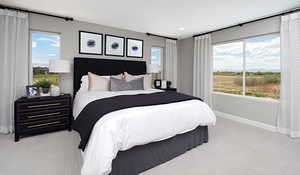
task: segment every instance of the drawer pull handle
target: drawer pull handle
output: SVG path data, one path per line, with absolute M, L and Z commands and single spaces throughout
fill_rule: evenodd
M 35 125 L 27 126 L 27 128 L 35 128 L 43 126 L 54 125 L 54 124 L 58 124 L 62 123 L 59 121 L 55 121 L 57 122 L 52 122 L 41 124 Z
M 62 104 L 60 103 L 54 103 L 52 104 L 48 104 L 40 105 L 36 105 L 28 106 L 28 108 L 37 108 L 42 107 L 55 106 Z
M 43 114 L 37 115 L 27 116 L 27 118 L 34 118 L 48 116 L 61 114 L 61 112 L 57 112 L 55 113 Z

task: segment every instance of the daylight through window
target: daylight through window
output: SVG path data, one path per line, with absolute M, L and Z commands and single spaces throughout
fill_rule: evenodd
M 54 59 L 60 59 L 60 36 L 59 34 L 51 33 L 40 32 L 32 31 L 31 34 L 31 57 L 32 61 L 33 75 L 32 82 L 33 84 L 41 80 L 45 79 L 50 80 L 53 84 L 57 85 L 58 83 L 58 75 L 49 73 L 49 69 L 48 68 L 49 64 L 49 60 Z
M 152 47 L 151 50 L 151 64 L 157 64 L 161 66 L 162 66 L 162 60 L 163 54 L 162 56 L 163 52 L 162 54 L 162 48 L 156 47 Z
M 152 47 L 151 50 L 151 64 L 156 64 L 160 66 L 160 71 L 161 69 L 160 73 L 159 73 L 154 76 L 151 77 L 154 79 L 160 79 L 162 78 L 163 66 L 163 48 L 157 47 Z
M 213 47 L 214 63 L 214 91 L 219 92 L 251 96 L 260 97 L 267 97 L 276 99 L 280 99 L 280 37 L 277 35 L 269 35 L 266 36 L 254 38 L 223 44 L 218 44 Z

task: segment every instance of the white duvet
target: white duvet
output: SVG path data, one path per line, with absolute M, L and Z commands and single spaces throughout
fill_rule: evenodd
M 83 154 L 83 166 L 81 170 L 81 175 L 106 175 L 110 173 L 112 161 L 116 156 L 119 151 L 127 150 L 136 145 L 143 145 L 152 142 L 163 140 L 174 136 L 183 133 L 190 131 L 201 125 L 214 125 L 216 121 L 216 117 L 208 105 L 198 100 L 190 100 L 188 101 L 159 105 L 140 107 L 135 107 L 112 112 L 105 115 L 95 124 L 91 136 Z M 97 91 L 81 92 L 77 93 L 74 102 L 73 114 L 76 118 L 84 107 L 89 103 L 95 100 L 120 95 L 151 93 L 157 92 L 160 90 L 156 90 L 147 90 L 123 91 L 115 92 L 109 91 L 101 92 Z

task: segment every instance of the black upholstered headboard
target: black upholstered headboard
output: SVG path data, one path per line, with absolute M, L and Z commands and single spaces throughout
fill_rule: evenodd
M 90 72 L 100 75 L 117 75 L 121 73 L 127 72 L 133 75 L 139 75 L 146 74 L 146 63 L 145 61 L 141 61 L 119 60 L 103 59 L 89 58 L 85 58 L 75 57 L 74 60 L 74 66 L 73 87 L 73 91 L 74 95 L 79 90 L 81 82 L 81 79 L 83 75 L 87 75 L 89 71 Z

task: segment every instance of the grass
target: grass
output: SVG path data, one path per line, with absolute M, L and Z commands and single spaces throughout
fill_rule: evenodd
M 246 73 L 246 90 L 245 94 L 250 96 L 261 97 L 266 97 L 270 98 L 279 99 L 280 97 L 280 73 L 265 72 L 249 73 L 250 72 Z M 243 85 L 242 73 L 240 72 L 215 72 L 214 75 L 214 91 L 219 92 L 242 95 L 243 93 Z
M 59 84 L 59 76 L 56 74 L 36 74 L 34 75 L 33 76 L 33 84 L 44 79 L 48 80 L 52 82 L 52 84 L 57 85 Z

